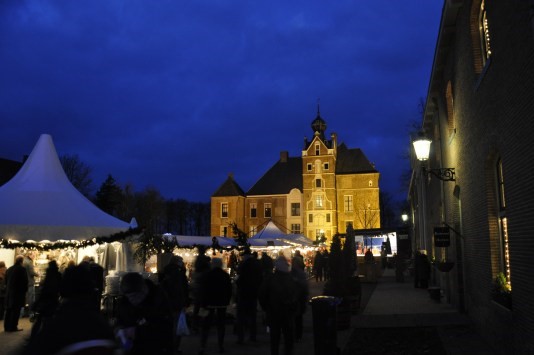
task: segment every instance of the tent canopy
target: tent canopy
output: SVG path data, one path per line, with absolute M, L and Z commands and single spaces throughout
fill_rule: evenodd
M 271 221 L 269 221 L 264 229 L 248 239 L 248 242 L 252 244 L 253 240 L 260 240 L 264 239 L 273 240 L 279 240 L 289 244 L 287 245 L 296 244 L 303 246 L 312 246 L 314 243 L 304 236 L 300 234 L 287 234 L 283 232 Z
M 130 225 L 102 211 L 78 191 L 69 181 L 62 167 L 50 135 L 42 134 L 27 160 L 17 174 L 9 181 L 0 188 L 0 239 L 14 239 L 20 241 L 34 240 L 36 241 L 81 240 L 110 235 L 128 230 Z
M 212 238 L 216 238 L 217 241 L 221 247 L 236 246 L 237 244 L 235 240 L 231 238 L 223 237 L 196 236 L 171 235 L 165 235 L 165 237 L 170 238 L 174 238 L 180 247 L 192 247 L 196 246 L 201 245 L 208 247 L 212 247 Z

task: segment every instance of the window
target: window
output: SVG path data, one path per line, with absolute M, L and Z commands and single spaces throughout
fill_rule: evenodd
M 316 188 L 318 188 L 322 187 L 322 183 L 321 179 L 316 179 Z
M 498 197 L 500 237 L 501 247 L 501 259 L 502 263 L 501 268 L 506 278 L 506 281 L 511 290 L 511 273 L 510 266 L 509 243 L 509 239 L 507 227 L 507 219 L 506 206 L 503 171 L 502 161 L 500 158 L 497 163 L 497 187 Z
M 265 203 L 264 206 L 264 217 L 267 218 L 271 218 L 272 216 L 272 204 L 270 203 Z
M 291 233 L 294 234 L 300 234 L 301 232 L 301 225 L 299 224 L 291 224 Z
M 329 163 L 324 163 L 324 170 L 329 170 Z
M 257 226 L 251 225 L 249 228 L 249 236 L 252 236 L 256 234 L 257 232 Z
M 318 229 L 316 229 L 316 239 L 318 239 L 324 236 L 324 230 Z
M 313 223 L 313 214 L 309 214 L 308 218 L 308 222 L 311 223 Z
M 256 218 L 257 216 L 257 204 L 255 203 L 251 203 L 250 206 L 250 217 L 252 218 Z
M 221 217 L 223 218 L 227 218 L 228 216 L 228 203 L 222 203 L 221 206 Z
M 222 227 L 221 228 L 221 235 L 225 237 L 228 235 L 228 227 L 226 226 Z
M 320 146 L 319 144 L 315 144 L 315 155 L 320 155 Z
M 490 39 L 490 35 L 488 25 L 487 15 L 485 7 L 485 2 L 486 1 L 482 0 L 480 4 L 480 9 L 478 21 L 480 41 L 481 52 L 483 64 L 483 67 L 491 56 Z
M 291 203 L 291 216 L 300 216 L 300 203 Z
M 456 131 L 455 127 L 453 105 L 453 98 L 452 85 L 450 81 L 448 81 L 445 94 L 446 101 L 447 117 L 447 121 L 448 131 L 449 135 L 452 135 Z
M 373 185 L 373 181 L 371 180 L 369 180 L 368 185 L 370 187 L 374 186 Z
M 321 195 L 316 195 L 315 198 L 315 202 L 316 208 L 322 208 L 323 206 L 323 196 Z
M 312 165 L 313 164 L 309 163 L 307 165 L 307 171 L 312 171 Z
M 353 196 L 351 195 L 345 195 L 344 198 L 344 211 L 347 212 L 352 212 L 353 210 Z
M 326 222 L 329 223 L 331 222 L 331 215 L 332 214 L 328 213 L 326 215 Z

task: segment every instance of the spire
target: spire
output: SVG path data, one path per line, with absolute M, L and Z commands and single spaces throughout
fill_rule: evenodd
M 316 118 L 312 121 L 311 127 L 315 135 L 317 132 L 323 141 L 325 140 L 324 136 L 324 132 L 326 131 L 326 123 L 322 118 L 320 114 L 320 100 L 318 97 L 317 102 L 317 114 Z

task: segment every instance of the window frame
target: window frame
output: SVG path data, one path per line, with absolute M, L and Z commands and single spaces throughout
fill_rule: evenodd
M 221 205 L 221 218 L 228 218 L 229 212 L 229 206 L 228 202 L 222 202 Z

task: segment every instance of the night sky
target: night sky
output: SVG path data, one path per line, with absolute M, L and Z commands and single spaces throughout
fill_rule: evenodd
M 206 202 L 231 172 L 245 192 L 279 159 L 280 151 L 289 151 L 290 156 L 300 156 L 304 139 L 313 135 L 310 125 L 316 115 L 318 98 L 322 117 L 327 123 L 327 137 L 333 132 L 350 148 L 361 148 L 381 173 L 380 187 L 398 199 L 405 198 L 406 192 L 400 190 L 400 174 L 410 167 L 404 156 L 409 148 L 410 124 L 420 121 L 419 102 L 426 97 L 443 2 L 439 0 L 374 1 L 340 0 L 332 1 L 168 0 L 87 0 L 83 1 L 1 0 L 0 8 L 0 157 L 21 161 L 24 154 L 29 154 L 42 133 L 50 134 L 60 155 L 76 155 L 91 168 L 95 193 L 109 173 L 121 184 L 132 183 L 136 192 L 150 186 L 159 190 L 164 197 Z

